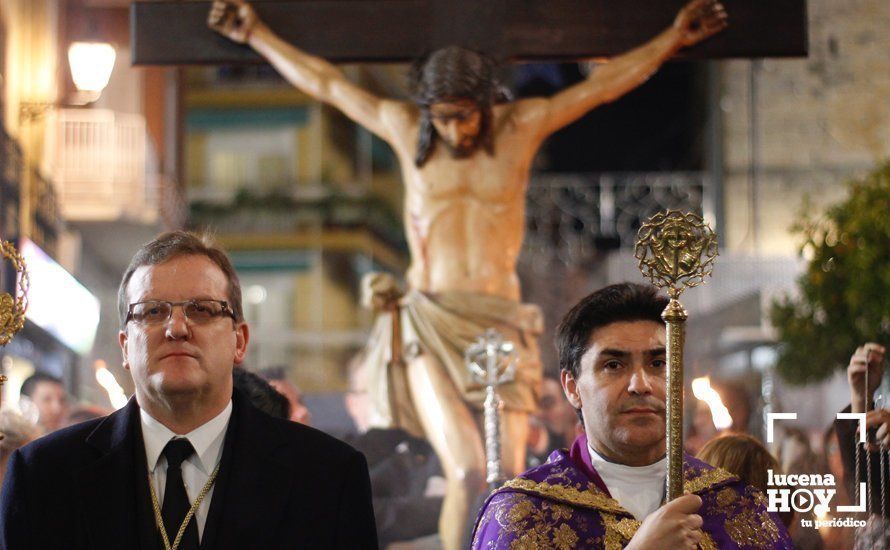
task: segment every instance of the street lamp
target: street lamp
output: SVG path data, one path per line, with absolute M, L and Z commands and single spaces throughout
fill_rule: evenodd
M 116 57 L 116 51 L 111 44 L 103 42 L 73 42 L 68 49 L 68 56 L 72 79 L 78 91 L 77 95 L 66 102 L 70 105 L 86 105 L 97 100 L 109 81 L 114 65 Z M 47 111 L 59 106 L 55 102 L 35 101 L 21 101 L 20 106 L 20 122 L 25 123 L 34 121 L 42 117 Z
M 73 42 L 69 48 L 68 57 L 73 81 L 79 91 L 94 95 L 90 101 L 95 101 L 107 85 L 113 68 L 116 56 L 115 50 L 111 44 L 102 42 Z
M 70 45 L 68 52 L 69 64 L 73 81 L 78 90 L 77 94 L 66 102 L 70 105 L 85 106 L 97 100 L 109 81 L 116 57 L 115 49 L 111 44 L 102 42 L 75 42 Z M 20 189 L 20 235 L 31 236 L 31 223 L 32 201 L 31 192 L 33 187 L 30 165 L 30 128 L 28 138 L 29 143 L 24 149 L 24 168 L 23 179 Z M 42 118 L 47 112 L 60 106 L 57 102 L 35 101 L 22 101 L 19 105 L 19 118 L 20 126 L 24 127 Z

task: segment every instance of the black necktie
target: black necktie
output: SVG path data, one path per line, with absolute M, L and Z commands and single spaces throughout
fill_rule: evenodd
M 171 439 L 164 448 L 163 453 L 167 460 L 166 484 L 162 509 L 162 517 L 169 541 L 172 546 L 181 525 L 191 505 L 183 482 L 181 464 L 195 452 L 190 442 L 186 439 Z M 197 518 L 192 517 L 183 535 L 179 549 L 184 550 L 198 550 L 199 542 L 197 526 Z

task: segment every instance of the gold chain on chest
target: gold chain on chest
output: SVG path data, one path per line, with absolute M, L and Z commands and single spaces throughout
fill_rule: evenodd
M 161 508 L 152 481 L 151 473 L 148 478 L 150 492 L 156 525 L 160 531 L 164 545 L 165 550 L 177 550 L 189 522 L 192 518 L 203 501 L 212 486 L 219 471 L 219 465 L 217 465 L 184 518 L 175 538 L 171 546 L 162 517 Z

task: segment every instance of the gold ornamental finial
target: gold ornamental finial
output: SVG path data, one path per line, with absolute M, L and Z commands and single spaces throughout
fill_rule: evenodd
M 666 494 L 669 501 L 683 495 L 683 388 L 684 384 L 683 361 L 683 352 L 685 341 L 685 325 L 688 315 L 678 299 L 684 289 L 701 285 L 706 276 L 710 276 L 718 253 L 716 235 L 700 216 L 671 210 L 653 215 L 639 230 L 635 253 L 641 271 L 655 286 L 666 289 L 671 299 L 660 317 L 665 321 L 666 335 L 666 439 L 667 455 Z
M 714 262 L 718 254 L 717 243 L 717 236 L 703 219 L 695 214 L 669 210 L 654 215 L 640 227 L 634 255 L 639 261 L 639 269 L 657 287 L 666 288 L 671 298 L 677 299 L 685 288 L 698 286 L 704 282 L 704 278 L 711 275 Z
M 0 239 L 0 255 L 12 264 L 17 277 L 16 294 L 15 296 L 5 292 L 0 293 L 0 346 L 4 346 L 11 341 L 15 334 L 23 328 L 25 320 L 25 315 L 28 305 L 27 295 L 29 290 L 30 282 L 24 259 L 10 242 Z

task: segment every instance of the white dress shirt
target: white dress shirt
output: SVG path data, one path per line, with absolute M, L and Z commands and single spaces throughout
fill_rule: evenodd
M 183 480 L 189 501 L 194 502 L 221 459 L 225 435 L 232 411 L 231 399 L 222 412 L 206 423 L 185 435 L 179 436 L 148 414 L 144 409 L 140 408 L 140 414 L 148 471 L 160 505 L 163 506 L 166 483 L 167 461 L 161 452 L 171 439 L 179 437 L 188 439 L 195 450 L 194 454 L 182 463 L 181 467 Z M 214 489 L 213 486 L 208 492 L 196 512 L 194 517 L 197 522 L 199 541 L 202 537 Z
M 597 453 L 588 442 L 592 465 L 600 476 L 614 499 L 624 508 L 633 514 L 636 519 L 641 521 L 660 506 L 663 500 L 665 492 L 666 466 L 666 457 L 653 464 L 640 467 L 633 467 L 609 461 Z

